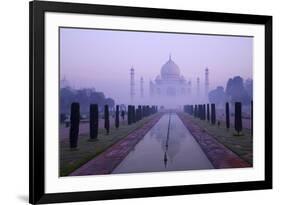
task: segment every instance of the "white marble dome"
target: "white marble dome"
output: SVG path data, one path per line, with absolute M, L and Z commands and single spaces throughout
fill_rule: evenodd
M 175 79 L 179 79 L 180 77 L 180 70 L 178 66 L 171 58 L 171 55 L 169 59 L 162 67 L 161 70 L 161 77 L 164 79 L 171 79 L 169 78 Z

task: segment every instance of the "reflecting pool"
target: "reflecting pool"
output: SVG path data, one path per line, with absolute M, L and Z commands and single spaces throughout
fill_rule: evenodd
M 179 118 L 176 113 L 166 113 L 162 117 L 148 133 L 144 137 L 126 157 L 115 169 L 112 173 L 121 173 L 144 172 L 169 171 L 191 170 L 204 169 L 212 169 L 213 167 L 211 163 L 206 156 L 194 138 Z

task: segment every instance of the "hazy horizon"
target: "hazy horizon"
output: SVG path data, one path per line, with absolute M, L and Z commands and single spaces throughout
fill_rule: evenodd
M 139 86 L 140 78 L 144 77 L 144 94 L 147 98 L 149 89 L 148 85 L 150 80 L 155 80 L 156 76 L 160 75 L 161 67 L 168 61 L 170 53 L 174 62 L 179 66 L 181 73 L 187 81 L 191 80 L 192 84 L 192 91 L 195 92 L 196 86 L 196 78 L 200 77 L 202 94 L 204 91 L 204 71 L 207 66 L 209 69 L 210 91 L 220 85 L 225 88 L 227 80 L 235 76 L 240 76 L 245 79 L 252 78 L 253 56 L 253 37 L 224 36 L 166 33 L 131 31 L 98 30 L 92 29 L 60 28 L 60 74 L 61 78 L 65 78 L 69 81 L 70 85 L 76 88 L 94 88 L 98 91 L 103 92 L 108 97 L 115 99 L 118 103 L 129 102 L 130 81 L 129 70 L 133 66 L 135 70 L 136 95 L 139 96 Z

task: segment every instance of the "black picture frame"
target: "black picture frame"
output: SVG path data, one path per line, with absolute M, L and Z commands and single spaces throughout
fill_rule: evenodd
M 30 114 L 30 140 L 29 149 L 30 153 L 29 176 L 29 203 L 36 204 L 99 200 L 161 196 L 191 194 L 253 190 L 268 189 L 272 188 L 272 16 L 223 13 L 162 9 L 115 6 L 111 6 L 86 4 L 38 1 L 32 1 L 29 8 L 30 14 L 30 40 L 30 71 L 29 75 L 30 79 L 30 108 L 29 106 Z M 147 188 L 124 189 L 118 190 L 76 192 L 66 193 L 54 193 L 50 194 L 45 192 L 45 166 L 44 155 L 45 149 L 44 145 L 45 93 L 45 78 L 44 66 L 45 62 L 44 55 L 44 26 L 45 12 L 55 12 L 85 14 L 94 14 L 116 16 L 144 17 L 168 19 L 197 20 L 202 21 L 253 24 L 265 25 L 265 111 L 265 180 L 261 181 L 255 181 L 227 183 L 191 185 Z

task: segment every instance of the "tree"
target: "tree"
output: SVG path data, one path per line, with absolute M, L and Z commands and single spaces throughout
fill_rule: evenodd
M 251 136 L 253 136 L 253 101 L 251 101 Z
M 218 105 L 223 104 L 225 103 L 226 99 L 226 95 L 224 91 L 224 88 L 222 86 L 218 86 L 215 90 L 210 91 L 208 95 L 209 99 L 210 102 Z
M 125 120 L 125 111 L 123 109 L 121 112 L 121 116 L 123 121 Z
M 230 123 L 229 108 L 229 104 L 228 101 L 225 105 L 226 120 L 226 128 L 229 129 L 230 127 Z
M 243 80 L 244 79 L 239 76 L 235 76 L 233 79 L 229 79 L 227 83 L 226 93 L 228 98 L 231 103 L 240 102 L 246 105 L 249 105 L 251 100 L 251 98 L 248 94 L 244 86 Z
M 74 102 L 75 102 L 75 94 L 71 88 L 69 87 L 65 87 L 67 88 L 61 88 L 60 91 L 60 111 L 61 113 L 65 113 L 69 114 L 69 112 L 71 109 L 71 103 Z
M 98 132 L 99 118 L 98 104 L 91 104 L 90 107 L 90 139 L 92 140 L 96 140 L 98 136 Z
M 241 102 L 235 102 L 235 130 L 237 131 L 238 135 L 239 135 L 242 130 L 242 107 Z
M 67 118 L 67 117 L 65 113 L 61 113 L 60 116 L 60 123 L 64 123 Z
M 135 106 L 132 106 L 132 111 L 131 109 L 132 117 L 132 123 L 135 123 L 136 121 L 136 117 Z
M 252 99 L 253 95 L 253 80 L 249 78 L 246 80 L 245 81 L 244 86 L 247 93 L 250 98 Z
M 203 120 L 203 107 L 200 103 L 199 108 L 199 114 L 200 120 Z
M 216 111 L 215 104 L 212 103 L 211 106 L 211 122 L 213 125 L 216 124 Z
M 119 128 L 119 105 L 116 105 L 116 109 L 115 120 L 115 127 L 118 128 Z
M 206 106 L 207 105 L 203 104 L 203 120 L 206 120 Z
M 106 97 L 105 102 L 109 107 L 109 108 L 113 108 L 115 104 L 114 100 L 111 98 L 107 98 Z
M 71 108 L 70 125 L 70 133 L 69 137 L 70 143 L 70 148 L 76 148 L 78 144 L 79 127 L 80 117 L 80 107 L 79 103 L 75 102 L 71 104 Z
M 210 111 L 209 104 L 207 104 L 207 120 L 210 121 Z
M 139 120 L 141 120 L 143 118 L 142 113 L 142 109 L 141 105 L 138 105 L 139 115 Z
M 109 134 L 110 123 L 109 116 L 109 107 L 110 106 L 106 105 L 104 107 L 104 128 L 106 129 L 106 133 Z
M 131 108 L 132 109 L 131 105 L 128 105 L 128 111 L 127 116 L 128 124 L 129 126 L 132 122 L 132 118 L 131 120 L 132 115 L 131 112 L 132 112 Z

